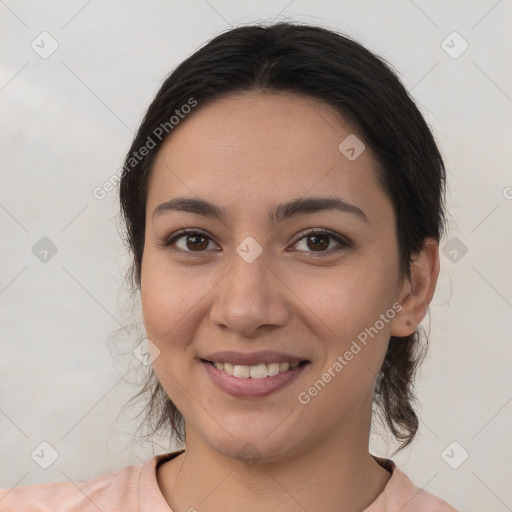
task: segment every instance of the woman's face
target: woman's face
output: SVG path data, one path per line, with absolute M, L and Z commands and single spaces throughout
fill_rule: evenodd
M 292 94 L 250 92 L 227 97 L 198 108 L 177 126 L 159 151 L 152 171 L 147 198 L 145 243 L 141 275 L 142 306 L 147 336 L 160 352 L 152 365 L 163 387 L 185 417 L 188 445 L 193 438 L 229 456 L 280 457 L 322 444 L 359 440 L 367 443 L 373 389 L 407 284 L 400 288 L 398 250 L 393 207 L 376 178 L 377 163 L 368 148 L 364 150 L 353 131 L 327 104 Z M 190 205 L 187 212 L 179 204 L 156 207 L 179 198 L 212 204 L 209 208 Z M 329 209 L 319 201 L 328 198 L 350 206 Z M 228 364 L 221 370 L 204 360 Z M 300 364 L 286 371 L 286 362 Z M 184 227 L 192 232 L 175 236 Z

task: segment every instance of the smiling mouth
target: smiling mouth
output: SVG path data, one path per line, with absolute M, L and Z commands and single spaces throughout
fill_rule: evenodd
M 294 362 L 292 363 L 287 362 L 275 363 L 262 363 L 255 365 L 243 365 L 233 364 L 226 362 L 216 362 L 203 359 L 201 360 L 207 363 L 230 376 L 242 379 L 263 379 L 268 377 L 272 377 L 281 373 L 289 372 L 299 366 L 303 366 L 309 363 L 309 361 Z

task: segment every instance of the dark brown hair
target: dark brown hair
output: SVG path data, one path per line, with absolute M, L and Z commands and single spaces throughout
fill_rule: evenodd
M 378 177 L 394 208 L 402 278 L 410 276 L 410 265 L 428 236 L 440 241 L 445 227 L 444 197 L 446 174 L 442 158 L 429 128 L 413 100 L 388 63 L 352 39 L 325 28 L 294 23 L 280 23 L 268 26 L 242 26 L 220 34 L 181 63 L 164 82 L 148 109 L 126 157 L 119 188 L 121 209 L 126 228 L 125 242 L 133 257 L 129 277 L 133 291 L 139 290 L 145 234 L 145 215 L 149 176 L 156 155 L 163 142 L 184 114 L 194 115 L 193 109 L 185 105 L 202 105 L 229 94 L 255 90 L 291 92 L 323 101 L 330 105 L 357 129 L 381 165 Z M 386 355 L 375 386 L 374 403 L 402 449 L 412 441 L 418 429 L 418 418 L 415 410 L 414 379 L 415 373 L 425 354 L 428 339 L 421 327 L 414 334 L 400 338 L 391 335 Z M 184 440 L 184 418 L 165 392 L 151 369 L 143 388 L 136 396 L 149 393 L 145 414 L 155 432 L 169 429 L 179 442 Z M 142 147 L 150 148 L 142 158 L 139 151 Z

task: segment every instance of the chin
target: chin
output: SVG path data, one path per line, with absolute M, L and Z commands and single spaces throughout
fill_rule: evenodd
M 299 452 L 300 447 L 294 443 L 289 433 L 281 433 L 274 435 L 263 434 L 260 432 L 255 432 L 251 433 L 243 432 L 232 433 L 231 436 L 224 431 L 224 435 L 219 439 L 210 439 L 209 443 L 215 450 L 224 455 L 238 460 L 249 466 L 259 463 L 268 463 L 280 460 L 294 452 Z

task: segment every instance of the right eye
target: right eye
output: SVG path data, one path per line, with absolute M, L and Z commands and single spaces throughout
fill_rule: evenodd
M 178 250 L 184 253 L 188 256 L 197 256 L 204 252 L 210 244 L 208 243 L 213 241 L 205 232 L 194 228 L 186 228 L 170 235 L 162 245 L 165 247 L 177 247 Z

